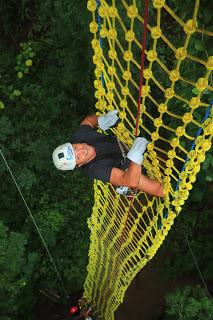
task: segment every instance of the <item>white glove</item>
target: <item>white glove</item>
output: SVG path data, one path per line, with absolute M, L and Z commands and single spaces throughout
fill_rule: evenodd
M 128 158 L 132 161 L 138 164 L 141 164 L 143 160 L 143 155 L 146 149 L 146 147 L 149 142 L 147 139 L 141 137 L 137 137 L 134 142 L 132 146 L 127 155 L 127 159 Z
M 113 111 L 109 111 L 106 115 L 103 115 L 98 117 L 98 121 L 99 127 L 103 130 L 107 130 L 116 123 L 118 119 L 119 119 L 117 115 L 118 111 L 116 110 L 111 110 Z

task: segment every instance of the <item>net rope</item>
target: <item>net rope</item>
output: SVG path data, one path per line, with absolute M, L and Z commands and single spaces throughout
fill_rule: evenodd
M 147 138 L 150 142 L 144 157 L 143 165 L 149 177 L 163 183 L 166 196 L 163 200 L 140 192 L 131 199 L 117 193 L 112 185 L 98 181 L 94 181 L 94 197 L 95 201 L 92 214 L 88 221 L 88 225 L 91 231 L 90 240 L 88 271 L 84 286 L 84 298 L 93 308 L 98 319 L 113 320 L 115 311 L 123 300 L 126 290 L 136 275 L 155 254 L 163 242 L 188 197 L 207 152 L 211 147 L 213 131 L 212 114 L 212 105 L 207 94 L 212 92 L 211 74 L 213 67 L 213 56 L 207 56 L 205 44 L 202 50 L 195 51 L 192 46 L 196 39 L 213 37 L 213 33 L 200 25 L 198 17 L 200 6 L 199 0 L 195 1 L 186 20 L 173 11 L 169 1 L 154 0 L 149 2 L 149 20 L 147 26 L 147 43 L 145 51 L 145 67 L 143 74 L 138 134 Z M 92 43 L 95 80 L 94 81 L 97 115 L 116 109 L 119 110 L 120 123 L 111 131 L 130 148 L 134 140 L 138 106 L 138 96 L 141 65 L 141 42 L 144 25 L 144 17 L 145 5 L 141 1 L 89 0 L 86 5 L 92 17 L 89 27 L 93 36 Z

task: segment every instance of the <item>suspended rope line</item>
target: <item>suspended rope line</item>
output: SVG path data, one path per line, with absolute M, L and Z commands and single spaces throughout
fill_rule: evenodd
M 196 258 L 194 254 L 191 246 L 186 234 L 184 230 L 183 229 L 184 236 L 188 246 L 193 259 L 199 274 L 202 282 L 204 286 L 206 293 L 209 298 L 211 298 L 211 296 L 208 289 L 205 281 L 201 271 L 198 263 Z
M 204 39 L 204 33 L 202 33 L 201 36 L 201 38 L 203 45 L 204 46 L 207 59 L 209 58 L 209 54 L 207 49 L 206 46 Z M 213 80 L 212 74 L 211 72 L 210 77 L 210 81 L 209 86 L 211 89 Z
M 101 26 L 101 18 L 99 14 L 100 2 L 100 0 L 96 0 L 97 7 L 98 19 L 97 17 L 98 23 L 98 32 L 99 36 L 100 46 L 102 49 L 102 37 L 100 36 Z
M 54 298 L 47 293 L 43 290 L 39 289 L 39 292 L 47 297 L 51 300 L 55 302 L 59 302 L 58 301 L 60 297 Z
M 61 276 L 58 270 L 50 252 L 47 245 L 37 224 L 29 207 L 15 178 L 12 172 L 4 155 L 1 149 L 0 148 L 0 152 L 4 162 L 13 180 L 20 195 L 29 214 L 37 231 L 42 242 L 44 246 L 52 264 L 57 275 L 57 277 L 65 293 L 67 294 L 67 291 L 63 283 L 62 277 Z

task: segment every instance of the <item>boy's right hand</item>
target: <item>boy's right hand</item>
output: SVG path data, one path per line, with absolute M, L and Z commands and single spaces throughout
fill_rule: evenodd
M 140 165 L 142 163 L 143 159 L 143 155 L 146 149 L 146 147 L 149 142 L 147 139 L 141 137 L 137 137 L 134 142 L 132 146 L 127 155 L 127 159 L 128 158 L 135 163 Z

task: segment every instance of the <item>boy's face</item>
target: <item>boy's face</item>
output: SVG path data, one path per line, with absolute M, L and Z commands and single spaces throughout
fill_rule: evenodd
M 94 147 L 91 146 L 85 143 L 75 143 L 77 144 L 73 144 L 74 154 L 75 152 L 76 162 L 77 166 L 80 166 L 89 162 L 93 159 L 95 155 L 95 151 Z

